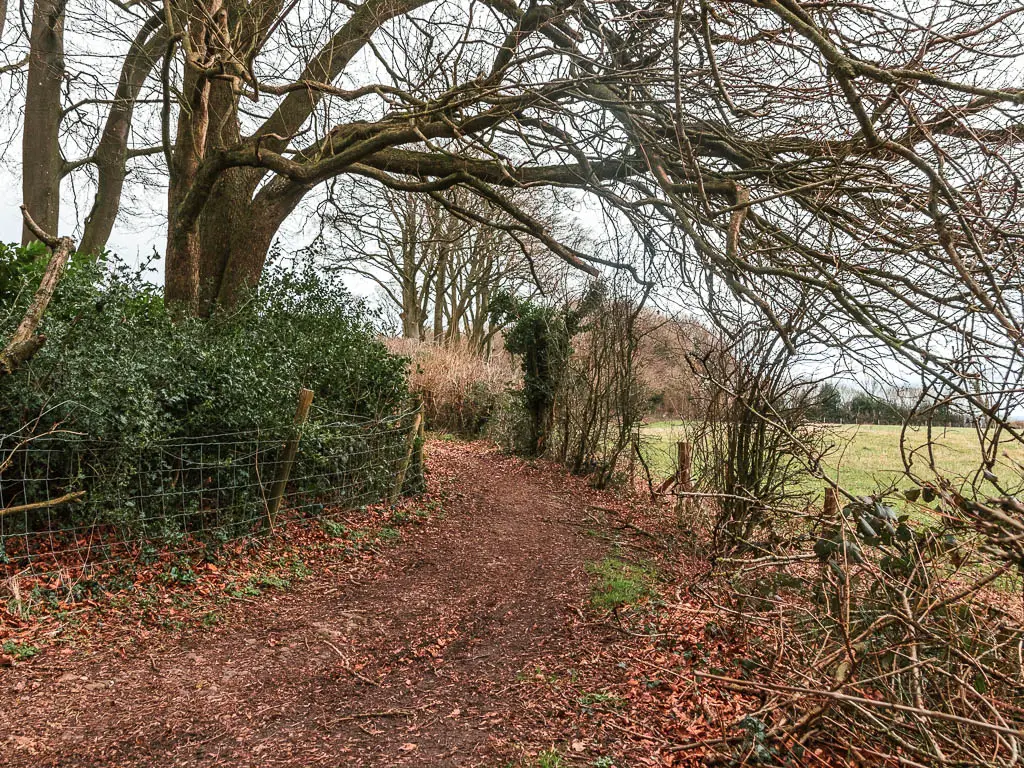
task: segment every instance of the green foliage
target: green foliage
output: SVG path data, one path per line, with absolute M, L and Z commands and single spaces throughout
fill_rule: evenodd
M 765 764 L 775 762 L 776 749 L 769 745 L 768 727 L 764 721 L 752 715 L 747 715 L 739 724 L 739 728 L 744 731 L 744 739 L 738 753 L 743 756 L 747 762 L 755 764 Z
M 842 507 L 843 524 L 836 526 L 830 534 L 818 538 L 814 546 L 814 552 L 821 561 L 828 564 L 842 577 L 842 565 L 847 563 L 860 564 L 864 562 L 863 546 L 882 548 L 883 557 L 880 563 L 883 570 L 911 571 L 923 541 L 908 526 L 909 515 L 901 515 L 892 507 L 875 497 L 862 497 Z
M 185 560 L 180 563 L 172 565 L 166 573 L 162 574 L 163 583 L 172 584 L 189 585 L 194 584 L 197 580 L 197 576 L 190 566 Z
M 133 270 L 117 260 L 75 257 L 41 326 L 48 342 L 22 372 L 0 381 L 0 432 L 11 433 L 42 414 L 41 428 L 57 423 L 96 439 L 142 442 L 163 438 L 203 435 L 287 424 L 300 386 L 313 388 L 319 410 L 371 417 L 393 411 L 407 395 L 403 359 L 392 355 L 377 341 L 366 308 L 333 279 L 317 274 L 308 263 L 290 270 L 278 264 L 269 268 L 258 290 L 232 312 L 224 311 L 207 320 L 169 321 L 159 287 L 145 281 L 143 270 Z M 14 302 L 3 305 L 12 311 L 1 330 L 9 334 L 34 286 L 27 285 Z
M 581 329 L 582 323 L 599 305 L 604 293 L 603 284 L 594 282 L 576 307 L 560 307 L 542 304 L 505 294 L 491 302 L 495 325 L 509 326 L 505 334 L 505 345 L 508 352 L 520 358 L 524 381 L 520 401 L 529 417 L 527 441 L 520 449 L 528 455 L 539 456 L 546 449 L 552 426 L 554 403 L 572 351 L 571 340 Z
M 46 248 L 42 243 L 34 242 L 25 248 L 0 243 L 0 307 L 13 306 L 24 292 L 27 286 L 37 284 L 41 278 L 46 264 Z
M 2 646 L 3 652 L 13 657 L 18 660 L 25 660 L 31 658 L 39 653 L 40 649 L 36 645 L 15 643 L 14 641 L 5 641 Z
M 820 421 L 832 423 L 842 421 L 844 414 L 844 404 L 842 392 L 835 384 L 825 383 L 820 386 L 813 399 L 811 417 Z
M 333 538 L 344 538 L 348 533 L 348 528 L 344 524 L 329 518 L 323 518 L 320 522 L 321 527 L 327 535 Z
M 595 609 L 605 611 L 613 610 L 636 603 L 654 594 L 652 586 L 654 575 L 650 569 L 635 565 L 614 557 L 608 557 L 599 562 L 588 565 L 587 572 L 597 579 L 592 589 L 591 604 Z
M 28 503 L 68 491 L 87 490 L 86 504 L 45 511 L 43 520 L 52 525 L 55 515 L 80 521 L 116 523 L 173 541 L 186 532 L 209 531 L 211 538 L 231 536 L 230 525 L 258 520 L 284 436 L 289 432 L 299 388 L 314 390 L 314 405 L 292 476 L 289 504 L 313 506 L 319 493 L 342 489 L 338 500 L 377 501 L 391 486 L 396 452 L 403 450 L 405 424 L 382 430 L 360 426 L 408 408 L 405 359 L 391 354 L 376 338 L 370 313 L 335 278 L 320 274 L 309 264 L 271 264 L 258 288 L 232 310 L 217 311 L 211 318 L 172 321 L 164 305 L 161 288 L 145 280 L 146 267 L 134 270 L 113 257 L 85 257 L 75 254 L 39 329 L 48 337 L 40 352 L 14 374 L 0 378 L 0 459 L 25 436 L 38 438 L 20 451 L 1 489 L 4 505 Z M 9 336 L 34 291 L 45 261 L 28 250 L 4 247 L 0 253 L 0 334 Z M 418 465 L 408 473 L 408 488 L 423 482 Z M 8 519 L 0 536 L 20 521 Z
M 291 582 L 283 577 L 273 573 L 268 573 L 260 575 L 252 580 L 253 585 L 259 588 L 269 588 L 281 590 L 285 590 L 291 586 Z

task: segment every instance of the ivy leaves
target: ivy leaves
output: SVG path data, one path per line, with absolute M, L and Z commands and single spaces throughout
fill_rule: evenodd
M 913 532 L 907 523 L 909 516 L 900 514 L 892 507 L 873 497 L 862 497 L 843 506 L 841 513 L 845 521 L 830 535 L 821 537 L 815 542 L 814 553 L 821 562 L 848 562 L 859 564 L 864 562 L 863 546 L 880 547 L 907 545 L 913 541 Z

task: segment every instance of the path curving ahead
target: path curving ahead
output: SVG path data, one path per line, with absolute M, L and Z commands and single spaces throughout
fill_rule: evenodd
M 431 463 L 455 474 L 444 512 L 424 525 L 404 527 L 402 541 L 377 560 L 313 577 L 291 591 L 255 600 L 233 609 L 216 627 L 165 633 L 130 646 L 125 656 L 97 651 L 61 656 L 54 654 L 0 673 L 0 763 L 11 766 L 393 766 L 452 766 L 526 764 L 545 745 L 572 744 L 580 727 L 572 703 L 533 694 L 548 670 L 574 670 L 586 665 L 594 649 L 615 640 L 609 629 L 583 618 L 590 585 L 585 565 L 605 554 L 601 542 L 585 530 L 600 496 L 556 471 L 501 457 L 480 445 L 432 442 Z

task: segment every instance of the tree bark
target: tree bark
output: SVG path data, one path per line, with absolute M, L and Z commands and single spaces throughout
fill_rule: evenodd
M 216 304 L 228 308 L 234 307 L 245 294 L 258 286 L 274 239 L 283 223 L 310 189 L 310 186 L 283 181 L 278 184 L 272 183 L 263 188 L 251 199 L 247 192 L 244 199 L 238 197 L 231 203 L 240 209 L 247 205 L 249 219 L 244 229 L 235 226 L 235 234 L 224 267 L 224 271 L 217 285 Z M 206 259 L 215 258 L 215 254 L 203 253 Z
M 270 239 L 258 233 L 266 223 L 257 221 L 254 214 L 253 194 L 259 179 L 258 170 L 250 168 L 230 168 L 223 172 L 216 182 L 200 216 L 198 223 L 201 253 L 199 268 L 199 314 L 206 317 L 216 308 L 230 263 L 236 251 L 245 251 L 257 246 L 255 241 L 264 242 L 269 248 Z M 210 130 L 207 136 L 206 155 L 237 144 L 241 139 L 239 126 L 237 97 L 228 81 L 218 80 L 211 83 L 210 102 L 210 123 L 218 130 Z
M 235 253 L 257 247 L 257 240 L 264 250 L 269 247 L 273 234 L 268 237 L 263 233 L 266 223 L 255 220 L 249 169 L 229 169 L 218 180 L 200 218 L 199 227 L 202 258 L 199 265 L 199 315 L 206 316 L 213 312 L 220 301 L 222 289 L 231 261 L 252 261 L 253 255 L 243 258 Z
M 404 198 L 401 246 L 402 262 L 399 276 L 401 285 L 403 337 L 412 339 L 423 340 L 425 319 L 423 315 L 422 300 L 422 292 L 426 290 L 426 286 L 420 287 L 420 277 L 422 260 L 421 247 L 418 235 L 419 216 L 415 199 L 406 194 Z
M 235 306 L 249 292 L 257 288 L 274 238 L 287 213 L 265 208 L 257 204 L 252 207 L 252 223 L 245 237 L 236 238 L 230 249 L 223 274 L 217 285 L 216 305 L 230 309 Z
M 34 220 L 24 204 L 21 208 L 25 227 L 30 231 L 33 239 L 37 239 L 46 244 L 53 251 L 36 292 L 15 332 L 0 352 L 0 375 L 7 375 L 12 373 L 36 354 L 46 341 L 45 335 L 36 332 L 63 273 L 68 260 L 76 248 L 71 238 L 54 236 L 43 230 Z
M 191 7 L 187 16 L 189 24 L 184 43 L 186 53 L 181 98 L 184 104 L 179 112 L 175 145 L 170 157 L 168 192 L 168 238 L 165 256 L 165 299 L 175 316 L 194 316 L 198 312 L 201 246 L 198 223 L 200 211 L 184 210 L 183 204 L 196 183 L 199 170 L 206 156 L 210 111 L 210 81 L 200 69 L 210 53 L 207 43 L 212 37 L 209 23 L 221 10 L 219 0 L 211 0 L 206 7 Z M 192 6 L 202 6 L 202 0 L 194 0 Z
M 61 89 L 64 71 L 64 0 L 35 0 L 33 8 L 22 146 L 23 158 L 22 189 L 24 202 L 42 230 L 50 232 L 57 231 L 59 224 L 59 192 L 63 163 L 59 142 L 59 134 L 62 114 Z M 22 244 L 26 245 L 37 238 L 26 223 L 23 227 Z
M 443 344 L 444 336 L 444 313 L 447 294 L 447 249 L 443 243 L 438 247 L 437 260 L 437 272 L 434 293 L 434 304 L 432 337 L 435 344 Z
M 105 248 L 118 214 L 125 177 L 129 135 L 136 101 L 143 85 L 167 45 L 168 35 L 166 28 L 162 28 L 163 14 L 156 14 L 148 20 L 135 38 L 122 68 L 114 98 L 95 155 L 95 163 L 97 170 L 97 188 L 92 207 L 86 219 L 79 250 L 85 253 L 97 253 Z

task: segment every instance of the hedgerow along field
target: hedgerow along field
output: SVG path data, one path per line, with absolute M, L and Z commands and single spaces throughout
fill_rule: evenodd
M 834 448 L 825 462 L 828 474 L 850 493 L 863 496 L 912 485 L 906 477 L 900 445 L 903 428 L 898 425 L 847 424 L 843 425 L 827 425 Z M 976 430 L 964 427 L 934 427 L 932 433 L 932 443 L 936 464 L 946 477 L 968 481 L 978 471 L 978 446 Z M 641 443 L 643 454 L 655 476 L 666 477 L 675 471 L 677 441 L 686 440 L 686 422 L 663 420 L 649 422 L 643 426 Z M 929 477 L 927 450 L 928 437 L 924 428 L 908 427 L 905 434 L 908 457 L 914 455 L 913 466 L 924 476 Z M 1002 449 L 999 465 L 1012 477 L 1015 463 L 1024 464 L 1024 448 L 1013 442 L 1007 442 Z M 978 486 L 982 493 L 991 486 L 983 480 Z

